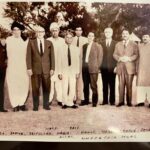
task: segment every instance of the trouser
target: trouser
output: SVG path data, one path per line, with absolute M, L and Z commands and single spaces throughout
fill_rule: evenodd
M 49 102 L 52 102 L 54 96 L 55 90 L 56 92 L 56 99 L 58 102 L 62 102 L 62 81 L 58 79 L 55 80 L 51 79 L 51 86 L 50 91 L 51 89 L 49 97 Z
M 93 104 L 97 104 L 98 100 L 98 94 L 97 87 L 98 73 L 89 73 L 88 68 L 88 66 L 87 66 L 83 68 L 82 71 L 83 80 L 84 88 L 83 86 L 84 98 L 85 102 L 87 102 L 88 104 L 89 100 L 89 85 L 91 86 L 92 92 L 92 102 Z
M 43 108 L 45 108 L 49 106 L 49 101 L 50 85 L 50 75 L 48 74 L 33 74 L 31 78 L 32 86 L 33 103 L 33 107 L 36 109 L 38 108 L 39 104 L 40 86 L 42 82 L 43 97 Z
M 103 103 L 106 103 L 107 105 L 108 101 L 108 94 L 109 96 L 109 100 L 110 104 L 114 104 L 115 102 L 115 82 L 116 74 L 115 74 L 112 72 L 104 71 L 104 72 L 102 71 L 101 73 L 102 77 L 103 91 Z
M 80 73 L 79 77 L 76 81 L 76 95 L 75 99 L 80 101 L 81 100 L 83 99 L 83 84 L 82 73 Z
M 123 75 L 123 73 L 119 75 L 118 74 L 119 82 L 119 103 L 124 103 L 125 87 L 126 89 L 126 96 L 127 104 L 130 104 L 132 99 L 132 84 L 134 75 L 130 75 L 125 73 Z
M 137 86 L 137 104 L 142 103 L 143 103 L 147 100 L 149 103 L 150 105 L 150 86 Z
M 1 69 L 0 72 L 0 108 L 1 110 L 4 109 L 4 86 L 6 73 L 6 69 Z
M 63 92 L 62 96 L 63 94 L 62 104 L 65 105 L 69 106 L 73 106 L 74 104 L 73 102 L 76 91 L 76 75 L 70 72 L 63 74 L 62 87 L 62 94 Z

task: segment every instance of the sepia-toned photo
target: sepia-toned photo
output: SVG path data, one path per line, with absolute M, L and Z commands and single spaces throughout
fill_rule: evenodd
M 137 3 L 90 1 L 36 1 L 20 2 L 4 1 L 0 3 L 0 116 L 1 120 L 0 125 L 0 141 L 42 141 L 75 142 L 125 142 L 150 141 L 150 56 L 150 3 Z

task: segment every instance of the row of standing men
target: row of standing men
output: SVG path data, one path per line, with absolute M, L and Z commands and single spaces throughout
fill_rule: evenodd
M 110 27 L 104 30 L 106 40 L 100 44 L 94 42 L 95 36 L 93 32 L 89 32 L 88 37 L 86 38 L 82 36 L 82 27 L 77 27 L 75 31 L 76 35 L 74 38 L 72 32 L 67 32 L 64 39 L 59 36 L 59 27 L 57 23 L 51 23 L 50 30 L 53 36 L 46 40 L 44 39 L 45 31 L 42 27 L 37 27 L 36 32 L 36 39 L 31 39 L 28 41 L 23 41 L 21 37 L 21 31 L 23 30 L 23 26 L 18 23 L 14 22 L 11 27 L 13 35 L 7 38 L 6 41 L 7 48 L 6 49 L 8 61 L 7 63 L 6 77 L 10 101 L 14 111 L 22 110 L 23 111 L 27 110 L 25 104 L 29 90 L 29 75 L 31 79 L 33 102 L 33 110 L 38 112 L 39 106 L 40 85 L 42 84 L 43 94 L 43 108 L 46 110 L 50 110 L 50 105 L 54 96 L 54 92 L 56 89 L 56 97 L 58 104 L 62 106 L 63 109 L 69 108 L 78 108 L 75 101 L 81 101 L 80 106 L 89 105 L 89 86 L 91 86 L 92 92 L 92 106 L 96 108 L 98 101 L 97 81 L 99 72 L 101 72 L 103 87 L 103 100 L 102 105 L 108 104 L 115 105 L 115 83 L 116 73 L 118 74 L 119 82 L 119 102 L 116 106 L 122 106 L 124 103 L 125 87 L 126 89 L 126 98 L 128 106 L 132 106 L 132 83 L 134 75 L 137 73 L 139 61 L 139 48 L 137 44 L 129 40 L 129 30 L 123 30 L 122 35 L 123 41 L 117 43 L 112 39 L 113 31 Z M 149 94 L 147 91 L 139 95 L 140 99 L 137 103 L 137 107 L 143 105 L 145 94 Z M 143 89 L 144 74 L 142 74 L 138 77 L 138 83 Z M 6 111 L 3 106 L 4 95 L 1 95 L 1 111 L 5 112 Z M 146 70 L 142 68 L 142 73 Z M 4 57 L 4 51 L 3 49 L 3 59 Z M 2 89 L 4 83 L 2 83 Z M 6 65 L 5 63 L 3 69 Z

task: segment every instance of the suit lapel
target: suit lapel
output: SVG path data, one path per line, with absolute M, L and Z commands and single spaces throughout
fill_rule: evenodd
M 47 42 L 45 38 L 44 41 L 44 51 L 43 55 L 44 55 L 47 49 Z

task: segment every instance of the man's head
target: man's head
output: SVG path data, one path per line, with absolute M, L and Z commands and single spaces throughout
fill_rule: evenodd
M 83 32 L 81 27 L 76 27 L 75 32 L 76 36 L 79 37 L 82 35 L 82 31 Z
M 73 39 L 73 33 L 69 32 L 67 32 L 65 36 L 65 40 L 66 44 L 70 45 L 72 43 Z
M 90 43 L 94 41 L 95 37 L 94 32 L 89 32 L 87 37 L 88 39 L 88 43 Z
M 16 38 L 21 36 L 21 31 L 25 30 L 25 27 L 21 24 L 15 21 L 14 21 L 11 26 L 11 29 L 13 34 Z
M 52 24 L 51 22 L 50 29 L 51 34 L 52 32 L 52 37 L 54 38 L 58 38 L 60 29 L 58 23 L 54 22 Z
M 44 38 L 45 34 L 45 29 L 43 27 L 39 26 L 37 27 L 36 28 L 36 34 L 37 38 L 41 39 Z
M 113 34 L 113 29 L 108 27 L 109 28 L 105 28 L 104 32 L 106 39 L 111 39 Z
M 148 34 L 144 34 L 142 37 L 143 43 L 145 43 L 145 44 L 149 42 L 150 42 L 150 35 Z
M 130 34 L 129 30 L 125 29 L 122 31 L 122 39 L 126 41 L 129 40 Z

